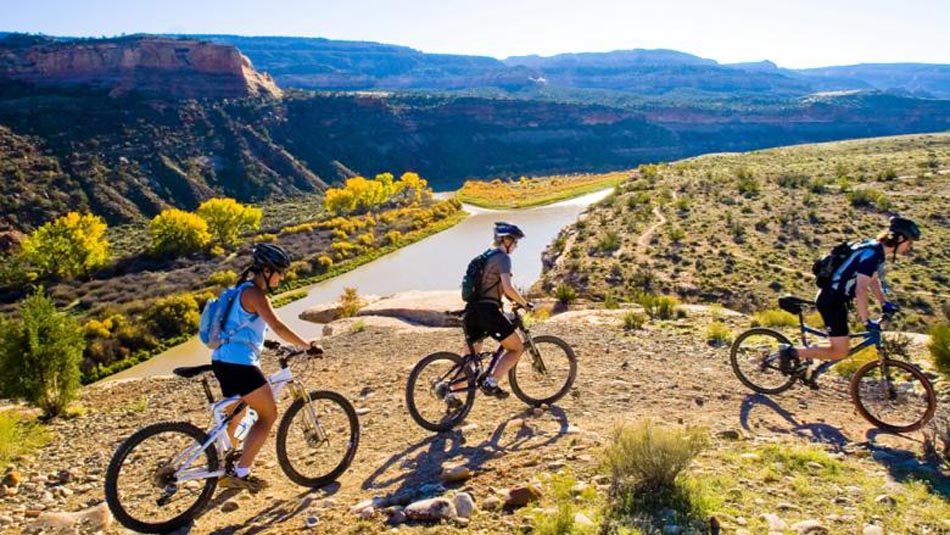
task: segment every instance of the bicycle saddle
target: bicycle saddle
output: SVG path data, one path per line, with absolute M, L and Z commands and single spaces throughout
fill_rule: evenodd
M 192 378 L 198 375 L 212 370 L 212 366 L 209 364 L 204 365 L 187 367 L 178 367 L 173 370 L 173 373 L 178 376 L 184 378 Z
M 816 306 L 814 301 L 802 299 L 794 296 L 784 296 L 779 298 L 778 303 L 781 309 L 794 314 L 801 314 L 804 310 Z

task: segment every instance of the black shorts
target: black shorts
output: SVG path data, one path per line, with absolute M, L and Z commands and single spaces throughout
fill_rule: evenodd
M 224 397 L 244 396 L 267 384 L 267 380 L 260 368 L 256 366 L 235 364 L 212 360 L 212 370 L 220 385 Z
M 475 343 L 489 336 L 498 341 L 503 340 L 515 332 L 515 327 L 502 311 L 501 306 L 492 302 L 480 302 L 467 305 L 463 321 L 463 326 L 467 342 Z
M 849 336 L 849 300 L 845 297 L 835 292 L 826 290 L 822 290 L 819 294 L 816 300 L 816 306 L 825 324 L 828 333 L 830 337 Z

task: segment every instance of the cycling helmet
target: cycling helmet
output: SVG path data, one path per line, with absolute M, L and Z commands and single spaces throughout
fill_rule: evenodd
M 257 269 L 267 268 L 275 271 L 283 272 L 289 268 L 291 264 L 291 257 L 283 248 L 272 244 L 265 243 L 255 245 L 253 249 L 253 267 Z
M 890 233 L 902 235 L 906 239 L 915 241 L 920 239 L 921 233 L 919 228 L 915 222 L 909 219 L 897 216 L 890 217 L 889 228 Z
M 509 236 L 517 239 L 521 239 L 525 236 L 521 229 L 515 225 L 504 222 L 494 222 L 494 236 L 496 240 L 502 237 Z

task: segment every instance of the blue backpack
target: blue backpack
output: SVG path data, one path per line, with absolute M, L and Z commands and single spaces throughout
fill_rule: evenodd
M 239 285 L 224 290 L 215 298 L 209 300 L 206 304 L 201 316 L 199 328 L 199 337 L 202 343 L 211 349 L 215 349 L 227 343 L 229 336 L 242 327 L 239 326 L 231 332 L 225 333 L 225 324 L 230 314 L 231 308 L 239 297 L 243 288 Z

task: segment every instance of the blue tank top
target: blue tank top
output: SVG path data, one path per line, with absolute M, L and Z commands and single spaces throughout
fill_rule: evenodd
M 240 285 L 241 293 L 236 297 L 225 323 L 224 333 L 228 333 L 228 342 L 215 349 L 212 354 L 212 360 L 233 364 L 258 366 L 267 326 L 266 322 L 257 314 L 253 314 L 246 311 L 241 303 L 241 296 L 246 288 L 253 286 L 253 282 L 247 281 Z

